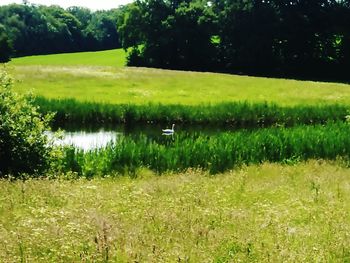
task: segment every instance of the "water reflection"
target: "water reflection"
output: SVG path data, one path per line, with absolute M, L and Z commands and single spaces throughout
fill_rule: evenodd
M 126 124 L 106 125 L 102 126 L 104 131 L 112 131 L 116 132 L 121 133 L 128 136 L 137 135 L 143 134 L 149 137 L 158 136 L 162 134 L 162 129 L 169 128 L 172 124 L 167 125 L 154 123 L 150 123 L 148 124 Z M 175 134 L 180 132 L 185 133 L 190 133 L 199 132 L 210 135 L 225 131 L 235 131 L 241 129 L 241 128 L 230 125 L 210 125 L 200 124 L 176 124 L 176 129 Z M 82 130 L 88 132 L 96 132 L 101 131 L 101 126 L 99 126 L 84 124 L 84 126 L 78 125 L 72 125 L 60 127 L 66 131 L 73 132 L 80 131 Z
M 66 131 L 62 133 L 62 138 L 55 140 L 54 144 L 61 146 L 69 146 L 71 145 L 77 148 L 81 149 L 85 151 L 100 148 L 106 147 L 108 144 L 116 141 L 118 137 L 122 135 L 122 133 L 115 131 L 109 131 L 101 130 L 96 132 L 84 131 Z M 52 133 L 48 132 L 48 136 L 52 136 Z
M 85 150 L 90 150 L 98 148 L 102 148 L 108 145 L 108 143 L 115 142 L 122 136 L 137 138 L 141 135 L 147 136 L 148 139 L 155 141 L 158 143 L 167 145 L 175 140 L 175 137 L 181 134 L 191 135 L 198 134 L 204 134 L 210 136 L 226 131 L 236 131 L 237 128 L 230 126 L 217 126 L 195 125 L 177 125 L 176 133 L 163 133 L 162 130 L 167 125 L 153 124 L 145 124 L 143 125 L 120 125 L 105 127 L 103 129 L 94 127 L 81 128 L 77 127 L 65 127 L 62 139 L 55 141 L 56 145 L 72 145 L 75 147 Z M 52 133 L 47 133 L 51 136 L 52 136 Z

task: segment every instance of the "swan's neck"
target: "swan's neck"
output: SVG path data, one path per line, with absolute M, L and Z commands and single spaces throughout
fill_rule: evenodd
M 172 130 L 174 130 L 175 124 L 172 125 Z

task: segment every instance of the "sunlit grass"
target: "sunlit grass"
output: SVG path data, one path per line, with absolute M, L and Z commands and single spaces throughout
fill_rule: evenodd
M 33 89 L 35 94 L 51 98 L 74 98 L 81 101 L 106 102 L 116 104 L 124 103 L 139 104 L 152 103 L 175 104 L 202 104 L 238 101 L 261 102 L 272 102 L 281 105 L 316 104 L 332 104 L 336 103 L 345 104 L 350 104 L 350 85 L 345 84 L 253 77 L 224 74 L 183 71 L 178 71 L 144 68 L 122 67 L 125 61 L 125 55 L 122 50 L 111 50 L 113 51 L 92 52 L 16 58 L 8 65 L 17 82 L 16 89 L 23 93 Z
M 337 165 L 316 160 L 294 166 L 285 166 L 270 164 L 246 167 L 220 175 L 210 176 L 202 172 L 191 171 L 180 174 L 157 177 L 147 170 L 139 171 L 139 179 L 131 179 L 127 177 L 85 180 L 56 180 L 0 181 L 0 233 L 1 239 L 0 262 L 108 262 L 206 262 L 348 262 L 350 258 L 350 170 Z
M 81 66 L 85 65 L 90 66 L 92 65 L 97 66 L 112 66 L 123 67 L 126 63 L 124 50 L 120 49 L 116 49 L 114 50 L 110 50 L 94 52 L 83 52 L 69 53 L 46 55 L 42 55 L 30 56 L 18 58 L 14 58 L 10 63 L 11 65 L 20 66 L 44 65 L 45 66 Z

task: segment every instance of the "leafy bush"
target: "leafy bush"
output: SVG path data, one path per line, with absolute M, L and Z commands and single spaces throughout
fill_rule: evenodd
M 49 168 L 55 155 L 54 149 L 47 136 L 44 131 L 49 130 L 49 122 L 53 116 L 48 114 L 44 116 L 39 113 L 37 108 L 32 104 L 33 99 L 21 96 L 13 92 L 11 79 L 4 71 L 0 73 L 0 177 L 10 174 L 17 177 L 20 173 L 37 174 L 42 173 Z

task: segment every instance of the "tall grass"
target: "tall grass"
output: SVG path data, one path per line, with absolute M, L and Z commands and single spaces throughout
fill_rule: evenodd
M 178 123 L 201 124 L 231 124 L 240 127 L 256 127 L 269 126 L 275 124 L 279 124 L 288 126 L 300 124 L 307 124 L 324 123 L 330 121 L 345 120 L 345 116 L 347 115 L 348 107 L 344 105 L 319 105 L 317 106 L 303 105 L 284 107 L 269 103 L 258 103 L 238 102 L 201 105 L 174 105 L 152 104 L 145 105 L 123 104 L 118 105 L 87 102 L 79 102 L 73 99 L 65 99 L 61 100 L 38 97 L 35 102 L 39 106 L 42 113 L 53 112 L 57 112 L 54 121 L 54 125 L 62 127 L 69 124 L 90 125 L 112 124 L 119 123 L 170 123 L 174 122 Z
M 297 165 L 289 166 L 266 163 L 262 165 L 245 167 L 210 178 L 207 173 L 196 171 L 158 177 L 148 170 L 140 171 L 140 177 L 135 180 L 126 177 L 100 179 L 60 180 L 33 179 L 27 180 L 0 180 L 0 229 L 1 239 L 0 262 L 108 262 L 124 263 L 129 262 L 280 262 L 288 263 L 303 262 L 350 262 L 350 222 L 349 218 L 350 204 L 349 186 L 350 182 L 349 169 L 329 162 L 311 161 Z
M 188 135 L 179 134 L 174 137 L 167 137 L 159 142 L 150 139 L 142 135 L 136 138 L 126 137 L 122 138 L 115 144 L 103 149 L 84 152 L 71 148 L 66 151 L 66 156 L 63 165 L 67 172 L 71 170 L 83 175 L 88 176 L 109 174 L 113 172 L 134 174 L 139 167 L 146 167 L 158 173 L 169 171 L 183 171 L 189 168 L 198 168 L 210 171 L 212 173 L 218 173 L 245 164 L 252 164 L 266 162 L 286 162 L 311 159 L 335 159 L 339 156 L 350 157 L 350 125 L 343 123 L 334 123 L 324 126 L 320 125 L 310 126 L 300 126 L 292 128 L 270 128 L 253 131 L 228 132 L 219 134 L 215 136 L 208 136 L 200 134 Z

